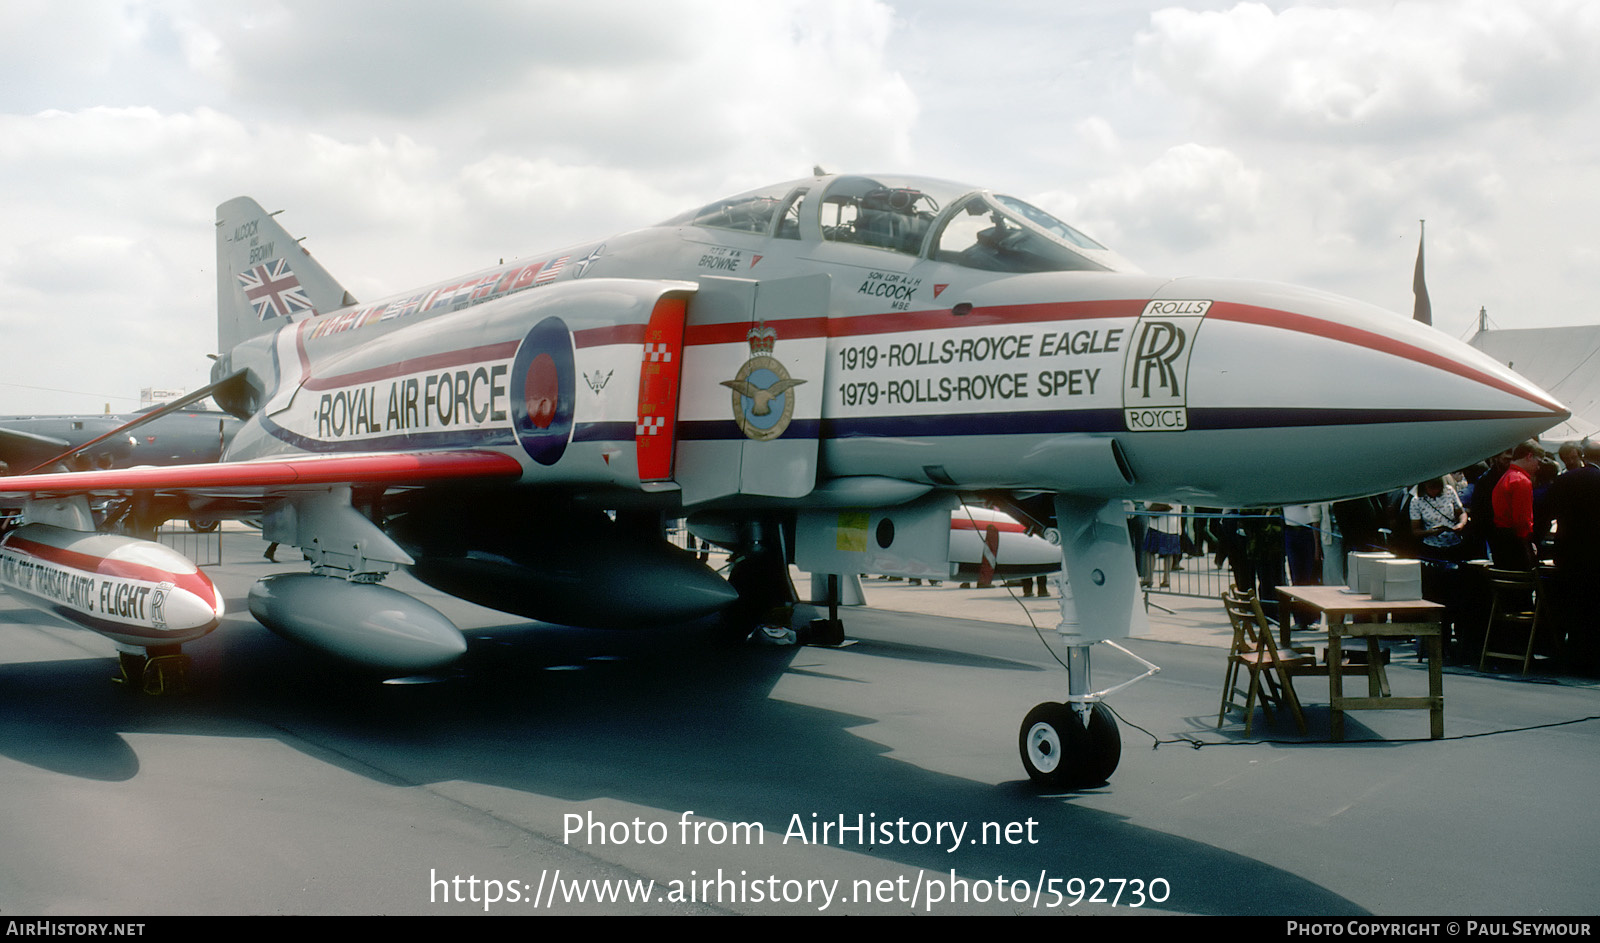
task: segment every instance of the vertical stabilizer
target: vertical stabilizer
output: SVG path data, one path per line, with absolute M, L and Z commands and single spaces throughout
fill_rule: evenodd
M 225 354 L 240 342 L 296 320 L 355 304 L 355 299 L 269 214 L 253 199 L 241 196 L 220 205 L 217 210 L 218 352 Z

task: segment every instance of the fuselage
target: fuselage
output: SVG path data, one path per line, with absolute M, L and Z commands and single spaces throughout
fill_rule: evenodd
M 396 296 L 299 320 L 248 340 L 217 365 L 217 376 L 245 366 L 257 377 L 254 400 L 232 405 L 251 415 L 226 455 L 233 461 L 293 453 L 498 449 L 519 459 L 525 483 L 683 506 L 807 500 L 836 482 L 884 480 L 943 490 L 1031 489 L 1220 506 L 1290 503 L 1371 493 L 1461 467 L 1548 427 L 1566 414 L 1558 402 L 1475 350 L 1390 312 L 1325 293 L 1261 282 L 1149 276 L 1032 207 L 988 191 L 910 178 L 818 177 L 732 197 L 648 229 L 558 250 Z

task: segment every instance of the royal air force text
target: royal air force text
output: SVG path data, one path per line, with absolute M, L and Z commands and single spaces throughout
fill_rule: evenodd
M 352 387 L 321 395 L 314 416 L 318 437 L 344 437 L 406 431 L 476 427 L 488 422 L 504 422 L 507 418 L 506 364 L 496 364 L 397 380 L 386 386 Z

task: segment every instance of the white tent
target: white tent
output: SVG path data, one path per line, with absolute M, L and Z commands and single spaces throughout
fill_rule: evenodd
M 1564 441 L 1594 436 L 1600 433 L 1600 325 L 1481 331 L 1469 341 L 1471 345 L 1507 366 L 1548 392 L 1573 412 L 1571 418 L 1541 435 L 1544 440 Z

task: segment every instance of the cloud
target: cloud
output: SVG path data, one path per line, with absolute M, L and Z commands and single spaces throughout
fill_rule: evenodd
M 107 0 L 82 4 L 0 3 L 0 33 L 12 40 L 0 62 L 0 291 L 8 324 L 75 325 L 76 337 L 43 345 L 18 368 L 66 375 L 82 364 L 105 364 L 86 375 L 128 387 L 177 384 L 161 375 L 210 350 L 214 205 L 236 195 L 254 195 L 363 299 L 432 279 L 647 224 L 723 195 L 804 175 L 810 168 L 925 173 L 999 187 L 1048 209 L 1154 272 L 1205 272 L 1300 281 L 1396 306 L 1407 304 L 1417 218 L 1427 217 L 1436 312 L 1523 308 L 1532 317 L 1581 317 L 1595 245 L 1594 88 L 1600 86 L 1600 5 L 1563 0 L 1350 2 L 1197 0 L 1180 9 L 1124 0 L 984 7 L 945 2 L 671 0 L 604 3 L 580 10 L 551 3 L 390 4 L 296 0 Z M 136 326 L 154 339 L 146 350 L 125 334 Z
M 1491 0 L 1406 0 L 1391 4 L 1368 3 L 1334 7 L 1294 6 L 1277 12 L 1262 3 L 1241 3 L 1225 11 L 1158 10 L 1138 40 L 1143 75 L 1191 102 L 1200 113 L 1225 126 L 1269 138 L 1301 139 L 1307 136 L 1344 140 L 1415 139 L 1420 134 L 1453 132 L 1511 109 L 1556 113 L 1586 103 L 1600 75 L 1600 10 L 1591 4 L 1554 0 L 1512 4 Z
M 600 4 L 583 10 L 555 4 L 320 3 L 270 0 L 239 4 L 165 0 L 128 0 L 88 6 L 19 2 L 0 7 L 0 30 L 12 40 L 0 65 L 0 196 L 8 217 L 0 238 L 0 290 L 8 300 L 3 323 L 77 325 L 71 344 L 45 343 L 27 367 L 60 379 L 91 363 L 83 389 L 175 384 L 159 375 L 210 350 L 214 206 L 235 195 L 251 195 L 286 214 L 283 223 L 360 297 L 371 298 L 507 258 L 646 225 L 723 194 L 805 174 L 817 160 L 837 167 L 898 165 L 907 160 L 919 103 L 904 78 L 886 63 L 896 24 L 890 7 L 873 0 L 753 3 L 700 0 Z M 118 323 L 99 332 L 81 327 L 114 316 Z M 134 348 L 163 351 L 129 359 Z
M 1264 191 L 1263 175 L 1226 149 L 1189 143 L 1172 147 L 1148 164 L 1090 182 L 1065 216 L 1117 249 L 1132 243 L 1157 246 L 1175 252 L 1191 251 L 1230 239 L 1256 228 Z M 1041 197 L 1042 205 L 1067 203 L 1060 195 Z

